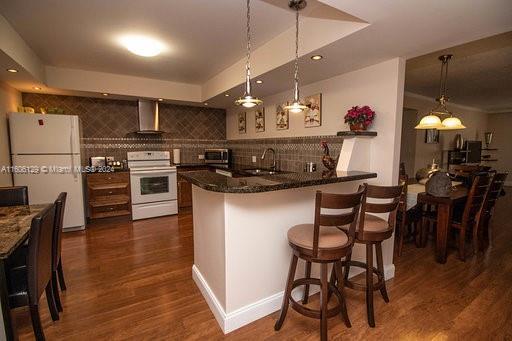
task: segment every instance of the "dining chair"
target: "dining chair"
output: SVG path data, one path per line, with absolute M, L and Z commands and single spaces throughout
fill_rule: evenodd
M 62 266 L 61 251 L 61 245 L 63 221 L 67 196 L 67 192 L 61 192 L 55 202 L 55 218 L 53 235 L 52 256 L 52 286 L 54 293 L 57 309 L 62 312 L 63 310 L 58 289 L 60 284 L 60 289 L 64 291 L 66 288 Z
M 403 194 L 403 185 L 393 186 L 378 186 L 365 184 L 366 191 L 363 196 L 362 200 L 360 216 L 356 233 L 355 243 L 364 244 L 366 247 L 366 258 L 365 262 L 351 260 L 351 254 L 348 254 L 344 262 L 345 268 L 345 283 L 347 287 L 366 292 L 367 319 L 370 327 L 375 327 L 375 323 L 373 301 L 373 291 L 379 290 L 385 302 L 389 302 L 386 286 L 384 272 L 382 246 L 382 242 L 392 237 L 395 229 L 398 207 Z M 366 276 L 366 284 L 360 284 L 348 279 L 351 265 L 353 266 L 365 269 Z M 377 263 L 377 269 L 373 265 L 373 251 L 374 245 L 376 250 L 375 254 Z M 376 214 L 388 214 L 387 219 L 374 215 Z M 377 274 L 377 282 L 374 284 L 374 274 Z
M 494 213 L 496 203 L 502 192 L 508 173 L 495 173 L 492 178 L 487 194 L 483 208 L 481 222 L 480 226 L 478 227 L 482 230 L 478 232 L 479 238 L 480 249 L 483 250 L 484 248 L 484 240 L 490 241 L 489 234 L 489 228 L 490 222 Z
M 421 210 L 417 206 L 411 207 L 407 207 L 407 202 L 409 178 L 406 174 L 399 177 L 399 184 L 403 186 L 403 190 L 397 213 L 397 227 L 395 235 L 397 241 L 395 244 L 395 253 L 399 258 L 402 254 L 403 245 L 406 234 L 415 236 L 419 230 L 418 223 L 421 219 Z
M 289 305 L 300 314 L 313 318 L 320 319 L 320 332 L 321 340 L 327 340 L 327 319 L 340 313 L 347 327 L 352 327 L 348 315 L 344 293 L 344 280 L 341 259 L 350 254 L 354 243 L 357 220 L 362 199 L 365 189 L 362 185 L 357 192 L 349 194 L 332 194 L 316 191 L 314 223 L 297 225 L 290 228 L 287 234 L 289 244 L 292 250 L 292 257 L 285 288 L 280 316 L 274 327 L 276 331 L 280 330 L 284 322 Z M 305 286 L 306 295 L 311 284 L 320 286 L 320 309 L 316 310 L 306 307 L 304 301 L 300 304 L 292 296 L 292 290 L 299 286 Z M 304 278 L 295 279 L 295 275 L 297 264 L 299 258 L 306 261 L 306 274 Z M 311 263 L 320 264 L 320 279 L 311 278 Z M 335 276 L 330 283 L 328 277 L 328 264 L 332 264 Z M 337 297 L 338 304 L 329 308 L 328 304 L 332 293 Z M 340 226 L 346 226 L 346 231 L 339 229 Z M 330 214 L 326 214 L 325 209 L 332 210 Z M 338 285 L 334 285 L 336 280 Z
M 9 187 L 0 187 L 0 207 L 13 206 L 24 205 L 28 205 L 28 190 L 27 186 L 13 186 Z
M 29 306 L 32 324 L 36 340 L 44 340 L 45 338 L 43 329 L 41 323 L 39 311 L 39 301 L 43 291 L 45 291 L 52 318 L 54 321 L 59 319 L 58 312 L 54 301 L 52 283 L 52 252 L 53 234 L 55 214 L 55 205 L 51 205 L 36 215 L 32 220 L 29 238 L 27 260 L 28 264 L 8 269 L 7 275 L 9 307 L 14 308 L 24 306 Z
M 480 223 L 485 200 L 491 181 L 492 176 L 488 173 L 479 173 L 474 176 L 472 184 L 470 188 L 466 202 L 462 210 L 455 209 L 452 216 L 452 221 L 450 225 L 451 229 L 458 231 L 458 251 L 460 260 L 465 261 L 465 250 L 466 232 L 472 232 L 473 236 L 473 249 L 475 253 L 478 251 L 478 227 Z M 424 215 L 423 219 L 430 224 L 435 224 L 437 219 L 437 215 Z

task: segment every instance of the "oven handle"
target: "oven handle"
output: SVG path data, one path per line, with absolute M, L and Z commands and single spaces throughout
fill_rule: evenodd
M 168 175 L 172 173 L 176 173 L 176 170 L 147 170 L 145 171 L 132 171 L 131 170 L 130 175 L 138 175 L 155 174 L 159 174 Z

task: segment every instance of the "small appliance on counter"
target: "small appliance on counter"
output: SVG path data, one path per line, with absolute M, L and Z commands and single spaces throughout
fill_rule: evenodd
M 107 166 L 108 166 L 115 170 L 123 170 L 124 168 L 124 163 L 120 161 L 116 161 L 114 157 L 110 156 L 107 156 L 106 158 L 106 162 Z
M 204 159 L 206 164 L 227 164 L 231 163 L 231 149 L 205 149 L 204 152 Z
M 89 165 L 92 167 L 96 168 L 105 167 L 106 165 L 106 158 L 102 156 L 95 156 L 89 158 Z
M 315 172 L 316 170 L 316 163 L 312 162 L 306 162 L 304 166 L 304 172 Z

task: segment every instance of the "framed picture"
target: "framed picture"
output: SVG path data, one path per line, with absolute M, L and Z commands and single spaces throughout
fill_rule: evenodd
M 304 99 L 304 105 L 308 107 L 304 111 L 304 125 L 306 128 L 313 127 L 317 127 L 321 126 L 321 94 L 314 94 L 316 95 L 309 96 Z
M 246 113 L 244 112 L 238 114 L 238 130 L 239 134 L 245 134 L 246 132 Z
M 439 130 L 435 129 L 429 129 L 425 130 L 425 143 L 430 144 L 435 144 L 439 143 Z
M 265 115 L 264 108 L 262 108 L 255 111 L 255 124 L 256 132 L 264 132 L 265 130 Z
M 283 103 L 285 104 L 277 105 L 276 110 L 276 129 L 279 130 L 285 130 L 289 129 L 289 115 L 288 111 L 283 108 L 287 105 L 287 103 Z

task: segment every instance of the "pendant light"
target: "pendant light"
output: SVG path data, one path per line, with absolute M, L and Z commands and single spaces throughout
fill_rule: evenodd
M 299 10 L 305 8 L 307 4 L 306 0 L 289 0 L 289 8 L 295 9 L 296 13 L 296 29 L 295 54 L 294 77 L 294 98 L 293 102 L 289 105 L 285 106 L 284 109 L 289 111 L 293 113 L 299 113 L 308 108 L 300 102 L 299 93 L 299 80 L 298 76 L 299 68 L 298 64 L 299 58 L 298 54 L 299 44 Z
M 244 96 L 235 101 L 235 105 L 241 105 L 247 108 L 251 108 L 258 105 L 262 105 L 263 101 L 251 95 L 251 90 L 250 67 L 251 41 L 250 26 L 250 0 L 247 0 L 247 20 L 246 24 L 247 40 L 247 48 L 246 71 L 246 80 Z
M 442 63 L 441 68 L 439 97 L 435 100 L 440 103 L 437 107 L 430 111 L 430 113 L 422 118 L 419 123 L 414 129 L 427 129 L 450 130 L 457 130 L 466 128 L 462 123 L 460 119 L 454 116 L 453 113 L 448 110 L 446 104 L 450 98 L 447 95 L 447 84 L 448 64 L 453 55 L 443 55 L 438 58 Z M 439 116 L 448 116 L 442 122 Z

